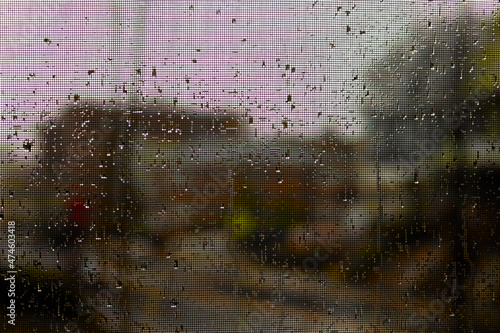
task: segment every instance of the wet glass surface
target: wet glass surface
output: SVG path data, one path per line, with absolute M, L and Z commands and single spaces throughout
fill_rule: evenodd
M 480 1 L 384 2 L 186 2 L 182 1 L 30 2 L 1 2 L 0 236 L 2 284 L 1 329 L 14 332 L 499 332 L 500 259 L 499 224 L 500 173 L 498 95 L 498 6 Z

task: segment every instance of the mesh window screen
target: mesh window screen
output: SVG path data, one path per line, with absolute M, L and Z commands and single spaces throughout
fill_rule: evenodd
M 137 1 L 5 1 L 0 2 L 0 202 L 0 330 L 11 332 L 500 332 L 500 99 L 499 95 L 500 55 L 498 5 L 491 1 Z

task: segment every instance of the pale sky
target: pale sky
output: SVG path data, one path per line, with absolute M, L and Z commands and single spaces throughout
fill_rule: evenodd
M 85 1 L 2 2 L 0 42 L 1 62 L 0 79 L 2 114 L 8 114 L 1 126 L 2 142 L 17 129 L 20 142 L 35 137 L 34 125 L 43 114 L 52 114 L 75 94 L 88 98 L 92 97 L 121 99 L 123 93 L 114 94 L 115 86 L 126 82 L 127 91 L 137 77 L 134 73 L 139 62 L 141 69 L 142 89 L 148 100 L 170 101 L 176 98 L 180 104 L 199 108 L 201 104 L 233 110 L 248 110 L 257 120 L 255 127 L 272 134 L 272 123 L 279 127 L 285 118 L 294 125 L 295 134 L 321 133 L 330 118 L 341 131 L 350 125 L 346 132 L 362 131 L 364 119 L 355 113 L 358 107 L 363 73 L 373 61 L 380 61 L 390 48 L 408 38 L 408 27 L 424 18 L 435 21 L 455 19 L 467 11 L 476 21 L 490 19 L 496 7 L 485 7 L 483 2 L 420 1 L 406 2 L 393 0 L 353 2 L 273 1 L 259 2 L 153 1 L 146 7 L 143 2 Z

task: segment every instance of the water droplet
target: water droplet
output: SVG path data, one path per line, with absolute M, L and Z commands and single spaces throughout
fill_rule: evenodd
M 173 308 L 177 307 L 177 306 L 179 303 L 177 300 L 173 299 L 170 301 L 170 306 Z

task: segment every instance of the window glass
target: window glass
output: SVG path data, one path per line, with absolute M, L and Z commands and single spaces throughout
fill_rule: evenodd
M 499 238 L 500 158 L 498 5 L 491 2 L 313 1 L 233 2 L 112 0 L 96 2 L 1 2 L 0 219 L 2 326 L 5 331 L 103 332 L 500 332 L 500 247 Z

